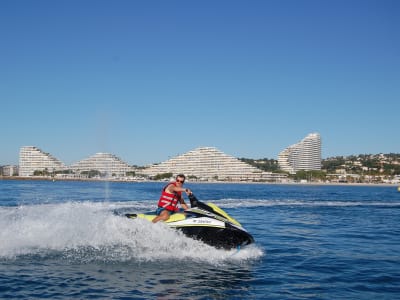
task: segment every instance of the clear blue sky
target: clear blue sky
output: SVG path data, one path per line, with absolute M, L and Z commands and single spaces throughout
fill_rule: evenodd
M 46 1 L 0 0 L 0 72 L 1 130 L 0 165 L 17 164 L 20 146 L 34 145 L 70 164 L 100 152 L 111 152 L 130 164 L 144 165 L 163 161 L 201 146 L 213 146 L 230 155 L 248 158 L 276 158 L 280 151 L 304 138 L 309 132 L 321 133 L 323 158 L 341 155 L 400 152 L 400 0 L 353 0 L 199 1 L 107 1 L 92 0 Z

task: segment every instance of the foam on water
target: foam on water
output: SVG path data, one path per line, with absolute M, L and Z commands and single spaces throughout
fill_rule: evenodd
M 56 256 L 69 260 L 83 263 L 93 261 L 115 262 L 130 261 L 189 260 L 214 264 L 223 264 L 227 262 L 239 262 L 260 258 L 264 252 L 256 246 L 244 247 L 239 252 L 235 249 L 230 251 L 216 249 L 200 242 L 186 237 L 181 233 L 168 227 L 162 223 L 153 224 L 145 220 L 133 220 L 113 214 L 113 210 L 120 207 L 141 208 L 148 207 L 147 202 L 116 203 L 69 202 L 60 204 L 45 204 L 14 207 L 0 207 L 0 225 L 2 229 L 0 233 L 0 259 L 18 259 L 25 256 L 36 256 L 43 259 Z

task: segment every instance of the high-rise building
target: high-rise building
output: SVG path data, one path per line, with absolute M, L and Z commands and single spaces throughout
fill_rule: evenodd
M 50 173 L 57 171 L 63 170 L 66 168 L 65 164 L 48 153 L 44 152 L 38 148 L 33 146 L 24 146 L 20 148 L 19 165 L 19 176 L 33 176 L 35 171 L 47 171 Z
M 297 171 L 304 170 L 321 170 L 321 139 L 319 133 L 311 133 L 298 143 L 290 146 L 281 152 L 278 157 L 278 163 L 281 169 L 290 173 L 294 175 Z

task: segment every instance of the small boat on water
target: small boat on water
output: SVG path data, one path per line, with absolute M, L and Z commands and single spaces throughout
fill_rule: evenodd
M 231 249 L 254 243 L 254 239 L 251 234 L 247 232 L 241 224 L 216 205 L 212 203 L 204 203 L 200 201 L 191 193 L 189 197 L 191 208 L 183 212 L 172 214 L 169 219 L 165 223 L 170 227 L 181 231 L 187 236 L 201 241 L 217 248 Z M 154 213 L 129 213 L 124 215 L 131 219 L 135 219 L 139 218 L 151 221 L 157 215 Z

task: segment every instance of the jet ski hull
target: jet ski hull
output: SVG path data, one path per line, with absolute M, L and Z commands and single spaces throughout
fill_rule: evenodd
M 254 238 L 242 227 L 240 223 L 230 216 L 224 211 L 214 204 L 210 203 L 206 204 L 199 201 L 191 194 L 189 197 L 191 201 L 191 208 L 184 212 L 172 214 L 169 219 L 165 223 L 170 227 L 182 231 L 186 236 L 203 242 L 214 247 L 219 248 L 230 249 L 254 243 Z M 132 219 L 139 218 L 146 219 L 150 221 L 154 219 L 157 215 L 148 213 L 146 214 L 126 214 L 127 217 Z
M 230 226 L 220 227 L 194 226 L 187 226 L 185 227 L 177 227 L 178 230 L 182 231 L 185 235 L 194 239 L 199 240 L 203 242 L 216 248 L 220 248 L 229 249 L 236 248 L 253 243 L 254 241 L 253 237 L 245 231 Z
M 253 237 L 245 229 L 241 227 L 222 220 L 218 220 L 204 216 L 200 217 L 192 217 L 190 212 L 186 214 L 182 213 L 178 213 L 171 215 L 170 219 L 165 222 L 169 227 L 180 231 L 185 235 L 189 237 L 203 242 L 216 248 L 230 249 L 235 248 L 253 243 L 254 241 Z M 127 217 L 133 219 L 139 218 L 151 221 L 156 215 L 148 213 L 146 214 L 126 214 Z

